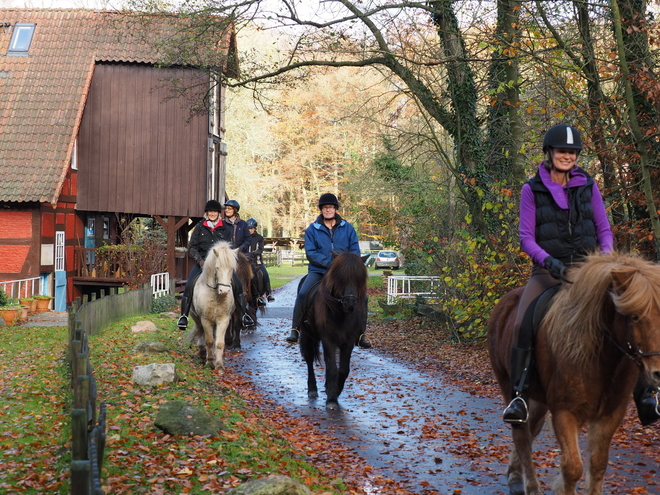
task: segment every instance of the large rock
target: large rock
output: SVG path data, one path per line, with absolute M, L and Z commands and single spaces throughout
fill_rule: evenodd
M 159 353 L 168 352 L 168 348 L 161 342 L 149 341 L 142 341 L 135 345 L 133 349 L 134 353 Z
M 154 363 L 147 365 L 134 367 L 132 378 L 134 382 L 140 385 L 154 386 L 174 382 L 176 378 L 175 364 L 171 363 Z
M 303 484 L 289 477 L 276 475 L 258 479 L 240 485 L 228 491 L 227 495 L 311 495 L 311 491 Z
M 170 435 L 205 435 L 218 436 L 220 432 L 227 429 L 221 421 L 206 411 L 191 405 L 181 399 L 164 403 L 159 409 L 154 425 Z
M 157 327 L 152 321 L 144 320 L 145 321 L 140 321 L 133 325 L 131 329 L 133 333 L 148 332 L 157 332 Z

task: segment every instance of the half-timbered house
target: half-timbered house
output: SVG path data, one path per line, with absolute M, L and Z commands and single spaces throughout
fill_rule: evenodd
M 205 200 L 225 198 L 224 88 L 218 75 L 233 77 L 237 72 L 234 34 L 230 23 L 216 19 L 216 39 L 210 40 L 212 46 L 193 54 L 196 69 L 180 60 L 175 64 L 168 59 L 167 46 L 185 31 L 185 21 L 174 16 L 166 18 L 129 13 L 82 10 L 0 9 L 0 281 L 37 281 L 40 293 L 55 295 L 54 309 L 62 310 L 77 296 L 100 288 L 127 284 L 126 266 L 108 257 L 100 264 L 96 253 L 100 248 L 121 242 L 121 229 L 135 217 L 152 217 L 163 226 L 168 238 L 159 260 L 171 277 L 186 278 L 188 267 L 177 262 L 176 245 L 185 247 L 194 220 L 202 216 Z

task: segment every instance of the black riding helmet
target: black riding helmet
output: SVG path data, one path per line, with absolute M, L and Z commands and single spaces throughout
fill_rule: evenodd
M 320 209 L 325 205 L 333 205 L 337 208 L 339 208 L 339 203 L 337 198 L 334 194 L 330 193 L 325 193 L 321 195 L 319 199 L 318 204 L 319 209 Z
M 545 134 L 543 144 L 543 152 L 546 153 L 551 148 L 574 149 L 580 151 L 583 149 L 579 130 L 572 126 L 565 124 L 559 124 L 550 128 Z
M 253 218 L 249 218 L 246 223 L 247 223 L 248 228 L 256 228 L 258 224 L 257 220 Z
M 228 200 L 227 202 L 226 200 L 225 206 L 229 206 L 235 209 L 237 213 L 240 209 L 240 204 L 235 200 Z
M 220 212 L 222 209 L 222 205 L 216 200 L 208 200 L 205 206 L 205 212 L 211 211 L 215 211 Z

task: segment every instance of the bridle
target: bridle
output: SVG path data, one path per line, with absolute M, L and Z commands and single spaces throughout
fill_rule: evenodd
M 210 289 L 215 290 L 217 291 L 219 287 L 224 287 L 231 288 L 231 284 L 227 284 L 218 282 L 217 277 L 217 273 L 214 269 L 214 281 L 215 285 L 214 286 L 210 285 L 206 280 L 205 278 L 205 283 Z
M 643 352 L 634 341 L 634 340 L 628 337 L 624 345 L 619 344 L 613 337 L 611 332 L 607 331 L 607 336 L 612 343 L 627 357 L 633 360 L 640 368 L 643 367 L 642 359 L 656 356 L 660 356 L 660 351 L 647 352 Z M 628 336 L 632 334 L 631 323 L 631 318 L 626 316 L 627 326 L 627 332 Z

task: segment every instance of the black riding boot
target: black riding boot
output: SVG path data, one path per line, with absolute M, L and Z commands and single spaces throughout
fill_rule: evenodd
M 503 421 L 510 424 L 521 424 L 526 423 L 529 417 L 529 410 L 527 402 L 530 384 L 530 371 L 532 355 L 532 350 L 526 348 L 512 347 L 511 352 L 511 378 L 512 396 L 513 398 L 503 412 Z
M 238 295 L 238 302 L 242 315 L 241 321 L 244 328 L 248 329 L 252 329 L 255 325 L 254 321 L 247 312 L 246 296 L 242 291 Z
M 292 327 L 289 334 L 286 339 L 287 342 L 293 344 L 298 343 L 300 337 L 300 333 L 299 329 L 303 318 L 302 312 L 303 313 L 302 309 L 296 305 L 294 305 L 292 320 Z
M 188 324 L 189 302 L 189 298 L 185 293 L 182 297 L 181 304 L 181 315 L 177 322 L 177 327 L 182 331 L 186 331 Z
M 634 399 L 637 409 L 639 419 L 642 425 L 645 426 L 649 425 L 660 419 L 660 405 L 658 399 L 658 389 L 655 387 L 647 384 L 644 380 L 640 378 L 633 392 Z

